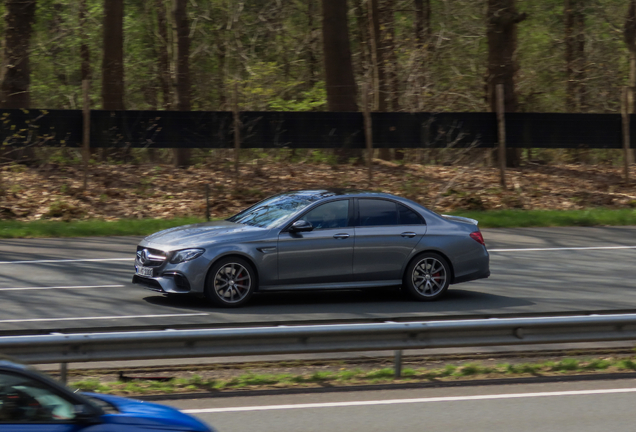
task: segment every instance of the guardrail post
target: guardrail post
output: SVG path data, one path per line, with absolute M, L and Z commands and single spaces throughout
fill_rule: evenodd
M 394 353 L 394 374 L 395 378 L 400 378 L 402 375 L 402 350 L 395 350 Z
M 68 364 L 66 363 L 61 363 L 60 366 L 60 376 L 59 381 L 64 384 L 67 384 L 67 380 Z

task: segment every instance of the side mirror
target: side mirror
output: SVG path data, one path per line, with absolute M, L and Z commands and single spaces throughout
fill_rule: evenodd
M 74 422 L 81 424 L 94 424 L 101 423 L 100 417 L 100 413 L 96 412 L 98 411 L 89 406 L 81 404 L 83 405 L 74 405 Z
M 291 233 L 292 232 L 308 232 L 313 230 L 313 227 L 311 223 L 307 221 L 303 220 L 299 220 L 295 222 L 294 222 L 290 228 Z

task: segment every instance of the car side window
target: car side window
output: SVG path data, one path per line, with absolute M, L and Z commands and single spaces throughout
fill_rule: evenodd
M 393 226 L 398 224 L 398 214 L 396 205 L 393 201 L 368 199 L 361 199 L 358 201 L 359 215 L 359 226 Z
M 403 205 L 397 204 L 399 216 L 399 225 L 423 225 L 423 220 L 417 213 Z
M 341 200 L 331 202 L 321 205 L 305 214 L 301 219 L 311 223 L 314 229 L 324 229 L 343 228 L 349 226 L 349 200 Z
M 46 385 L 26 376 L 4 372 L 0 372 L 0 424 L 33 423 L 63 423 L 71 421 L 75 418 L 75 411 L 73 403 L 58 395 Z

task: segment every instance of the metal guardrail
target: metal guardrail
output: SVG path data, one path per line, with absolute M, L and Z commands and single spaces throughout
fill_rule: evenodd
M 62 334 L 0 337 L 0 352 L 24 362 L 38 364 L 80 362 L 205 357 L 241 356 L 305 353 L 326 353 L 383 350 L 392 350 L 558 343 L 636 340 L 636 314 L 538 318 L 524 318 L 394 323 L 294 326 L 189 330 L 175 330 L 86 334 Z

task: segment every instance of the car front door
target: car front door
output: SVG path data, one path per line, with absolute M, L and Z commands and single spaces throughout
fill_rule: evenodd
M 405 206 L 390 200 L 365 198 L 357 200 L 355 236 L 356 240 L 354 251 L 354 280 L 360 282 L 367 281 L 394 281 L 398 284 L 402 277 L 402 271 L 412 251 L 426 232 L 426 225 L 422 219 L 417 213 Z
M 11 372 L 0 371 L 0 431 L 27 432 L 116 432 L 111 427 L 101 424 L 90 425 L 76 421 L 76 407 L 75 402 L 48 385 L 29 376 Z
M 279 285 L 311 285 L 348 282 L 352 281 L 353 265 L 353 250 L 355 238 L 355 233 L 352 223 L 352 201 L 348 199 L 341 199 L 319 205 L 295 220 L 304 220 L 312 224 L 313 231 L 293 233 L 288 230 L 281 232 L 278 245 Z

